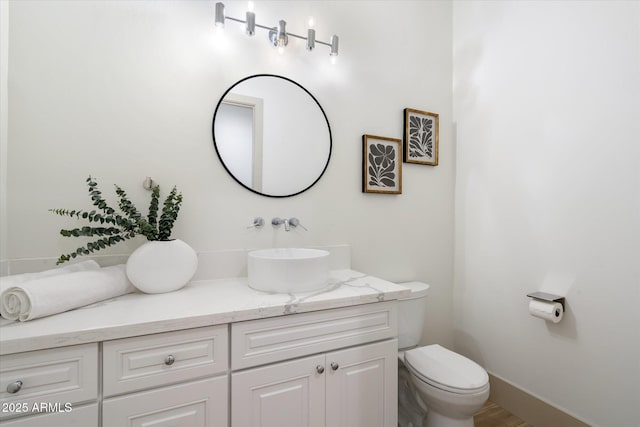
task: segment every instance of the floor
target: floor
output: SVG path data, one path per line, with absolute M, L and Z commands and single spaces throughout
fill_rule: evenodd
M 496 404 L 488 400 L 478 413 L 474 417 L 475 427 L 533 427 L 506 411 Z

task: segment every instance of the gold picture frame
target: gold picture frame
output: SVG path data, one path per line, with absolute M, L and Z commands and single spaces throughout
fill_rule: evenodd
M 404 108 L 404 126 L 403 149 L 404 154 L 403 161 L 406 163 L 412 163 L 435 166 L 438 166 L 439 136 L 439 114 L 410 108 Z
M 363 144 L 363 153 L 362 162 L 363 166 L 362 187 L 362 191 L 366 193 L 402 194 L 402 141 L 398 139 L 365 134 L 362 138 Z

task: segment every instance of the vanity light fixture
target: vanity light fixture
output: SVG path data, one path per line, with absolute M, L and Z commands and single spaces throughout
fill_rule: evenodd
M 337 35 L 333 35 L 329 43 L 318 40 L 316 40 L 316 34 L 315 29 L 311 28 L 314 24 L 309 22 L 309 27 L 307 31 L 307 37 L 292 33 L 286 31 L 286 21 L 280 20 L 275 28 L 261 25 L 256 22 L 253 10 L 253 2 L 249 2 L 249 7 L 244 20 L 227 16 L 225 16 L 225 5 L 221 2 L 215 3 L 215 26 L 218 31 L 222 31 L 226 19 L 245 24 L 245 31 L 248 36 L 255 36 L 255 28 L 257 27 L 268 31 L 268 36 L 271 44 L 277 48 L 279 53 L 284 53 L 284 49 L 288 45 L 289 37 L 293 37 L 306 41 L 306 49 L 310 51 L 315 49 L 316 43 L 330 47 L 330 54 L 331 62 L 335 64 L 338 54 L 338 43 L 339 39 Z

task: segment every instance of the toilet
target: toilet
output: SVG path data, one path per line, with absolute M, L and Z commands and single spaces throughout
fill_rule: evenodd
M 473 416 L 488 399 L 490 390 L 487 372 L 479 365 L 465 357 L 438 345 L 417 346 L 421 336 L 426 309 L 425 298 L 430 285 L 419 282 L 406 282 L 399 285 L 409 288 L 412 292 L 409 297 L 399 300 L 398 313 L 398 332 L 399 386 L 407 388 L 399 392 L 399 396 L 403 396 L 399 403 L 399 424 L 408 427 L 423 427 L 415 424 L 418 411 L 423 419 L 426 406 L 426 414 L 425 427 L 474 427 Z M 407 377 L 411 380 L 409 384 L 402 379 Z M 416 404 L 411 404 L 413 398 Z

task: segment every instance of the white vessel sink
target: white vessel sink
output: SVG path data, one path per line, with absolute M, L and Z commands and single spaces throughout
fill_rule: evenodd
M 248 283 L 251 288 L 262 291 L 280 293 L 297 293 L 314 291 L 326 287 L 328 282 L 329 260 L 329 252 L 324 250 L 297 248 L 274 248 L 248 252 Z

